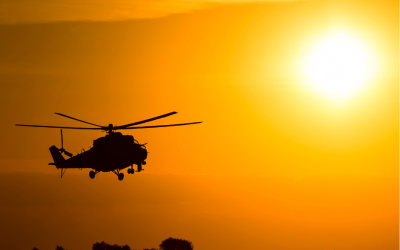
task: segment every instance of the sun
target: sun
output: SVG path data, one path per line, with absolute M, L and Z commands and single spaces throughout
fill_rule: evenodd
M 330 99 L 337 100 L 342 100 L 347 99 L 352 96 L 364 87 L 372 77 L 374 73 L 374 60 L 369 48 L 365 44 L 355 37 L 345 32 L 332 32 L 313 44 L 304 58 L 303 64 L 303 73 L 306 80 L 314 89 L 323 94 Z

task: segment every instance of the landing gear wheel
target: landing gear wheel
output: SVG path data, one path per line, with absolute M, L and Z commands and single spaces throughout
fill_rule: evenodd
M 124 174 L 122 173 L 121 173 L 119 175 L 118 173 L 118 178 L 121 182 L 124 178 Z
M 90 178 L 93 179 L 95 178 L 96 173 L 94 171 L 90 171 L 89 174 Z
M 128 169 L 128 174 L 134 174 L 134 169 Z
M 146 161 L 142 161 L 142 165 L 146 165 Z

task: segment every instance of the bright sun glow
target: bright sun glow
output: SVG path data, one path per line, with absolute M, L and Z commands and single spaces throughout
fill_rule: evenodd
M 322 93 L 331 99 L 338 100 L 343 100 L 353 95 L 369 82 L 374 73 L 374 61 L 369 49 L 363 43 L 347 33 L 337 32 L 329 35 L 323 38 L 313 45 L 303 62 L 303 72 L 308 83 L 315 87 L 315 89 Z

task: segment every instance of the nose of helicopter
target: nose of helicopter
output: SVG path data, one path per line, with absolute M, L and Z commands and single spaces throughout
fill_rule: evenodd
M 147 154 L 148 154 L 146 147 L 144 146 L 145 145 L 141 146 L 137 153 L 138 153 L 140 160 L 143 161 L 147 158 Z

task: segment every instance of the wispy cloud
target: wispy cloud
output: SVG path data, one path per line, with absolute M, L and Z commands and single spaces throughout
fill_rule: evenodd
M 262 2 L 286 2 L 291 0 L 66 0 L 62 1 L 56 0 L 15 0 L 11 1 L 7 0 L 0 0 L 0 23 L 31 23 L 86 20 L 89 21 L 116 21 L 132 19 L 151 18 L 155 18 L 165 16 L 176 13 L 185 13 L 200 9 L 208 8 L 215 4 L 249 3 Z

